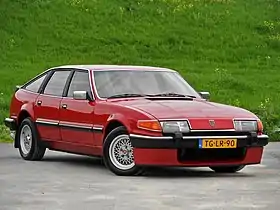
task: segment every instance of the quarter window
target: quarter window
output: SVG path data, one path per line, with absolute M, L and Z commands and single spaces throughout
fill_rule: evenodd
M 89 77 L 88 72 L 84 71 L 76 71 L 74 74 L 74 75 L 70 84 L 69 89 L 67 95 L 69 97 L 73 97 L 73 92 L 76 91 L 89 91 L 90 93 L 90 88 Z
M 46 86 L 44 92 L 44 94 L 52 95 L 57 96 L 61 96 L 63 95 L 63 91 L 68 77 L 70 73 L 70 71 L 56 71 L 52 76 Z
M 42 83 L 46 77 L 47 74 L 44 74 L 44 75 L 35 80 L 26 86 L 25 89 L 33 92 L 38 92 L 39 89 Z

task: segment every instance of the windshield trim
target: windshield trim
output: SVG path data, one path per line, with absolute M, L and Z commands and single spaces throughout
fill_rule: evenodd
M 135 71 L 152 72 L 156 72 L 154 71 L 161 72 L 166 72 L 173 73 L 177 74 L 180 78 L 182 80 L 190 86 L 197 95 L 196 99 L 197 98 L 200 98 L 200 94 L 180 75 L 180 73 L 174 70 L 170 69 L 155 69 L 157 70 L 151 69 L 145 69 L 141 70 L 137 69 L 138 70 L 128 69 L 116 69 L 116 71 Z M 103 100 L 108 100 L 108 98 L 100 97 L 100 96 L 97 90 L 95 76 L 94 72 L 100 72 L 100 70 L 93 70 L 92 69 L 92 74 L 91 74 L 94 91 L 98 99 Z M 115 70 L 107 69 L 105 70 L 101 70 L 102 71 L 113 71 Z M 163 98 L 172 98 L 170 97 L 164 97 L 160 96 Z M 178 98 L 178 97 L 173 97 L 174 98 Z M 180 98 L 182 98 L 183 97 L 179 97 Z

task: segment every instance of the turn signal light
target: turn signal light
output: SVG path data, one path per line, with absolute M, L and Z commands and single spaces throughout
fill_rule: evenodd
M 263 124 L 261 120 L 258 120 L 257 123 L 258 132 L 262 133 L 264 128 L 263 129 Z
M 156 120 L 139 120 L 137 124 L 137 127 L 143 129 L 154 131 L 160 131 L 158 132 L 162 131 L 162 129 L 160 123 Z

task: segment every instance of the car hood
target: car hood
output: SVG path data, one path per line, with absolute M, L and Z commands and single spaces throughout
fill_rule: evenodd
M 116 102 L 125 106 L 140 110 L 145 112 L 151 115 L 160 120 L 165 119 L 187 119 L 198 128 L 201 126 L 205 128 L 206 124 L 209 125 L 209 119 L 214 120 L 218 123 L 220 128 L 233 128 L 233 122 L 232 124 L 234 118 L 244 118 L 242 119 L 253 118 L 258 119 L 256 115 L 244 109 L 228 105 L 197 99 L 191 100 L 178 100 L 174 99 L 166 100 L 148 99 L 140 98 L 142 99 L 122 100 Z

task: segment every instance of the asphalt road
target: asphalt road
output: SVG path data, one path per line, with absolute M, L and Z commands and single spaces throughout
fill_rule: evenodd
M 43 161 L 37 162 L 29 162 L 21 159 L 17 150 L 13 148 L 11 144 L 0 144 L 0 210 L 15 210 L 19 209 L 28 210 L 41 210 L 45 209 L 56 210 L 82 210 L 86 209 L 107 210 L 144 210 L 149 209 L 153 210 L 178 209 L 190 210 L 199 209 L 203 210 L 210 209 L 253 209 L 280 210 L 280 143 L 271 143 L 266 147 L 262 164 L 255 166 L 249 166 L 239 173 L 232 175 L 217 175 L 207 168 L 171 169 L 150 169 L 144 176 L 134 177 L 118 177 L 107 170 L 98 159 L 48 151 Z

